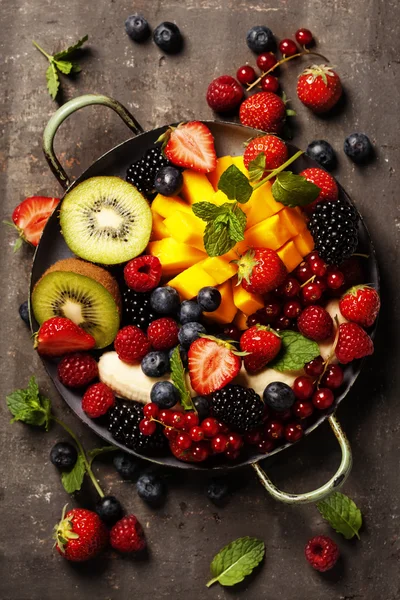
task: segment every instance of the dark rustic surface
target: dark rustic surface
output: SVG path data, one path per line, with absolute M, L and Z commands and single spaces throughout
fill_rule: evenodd
M 309 598 L 332 600 L 398 600 L 400 596 L 399 480 L 398 469 L 400 415 L 398 353 L 399 322 L 395 310 L 399 295 L 397 282 L 400 217 L 398 210 L 398 118 L 400 34 L 396 0 L 263 1 L 259 0 L 141 0 L 134 3 L 120 0 L 77 1 L 3 0 L 2 5 L 2 88 L 0 173 L 2 218 L 8 218 L 14 206 L 27 195 L 61 193 L 41 153 L 41 133 L 56 105 L 45 92 L 45 59 L 30 45 L 33 38 L 47 50 L 58 49 L 88 32 L 91 41 L 82 58 L 83 73 L 74 81 L 63 78 L 63 101 L 83 93 L 94 92 L 112 95 L 127 105 L 146 129 L 182 119 L 212 117 L 204 99 L 205 86 L 214 76 L 234 72 L 242 63 L 255 61 L 245 44 L 245 32 L 255 24 L 267 24 L 281 38 L 292 34 L 300 26 L 307 26 L 317 35 L 318 47 L 338 69 L 347 92 L 343 110 L 329 118 L 314 118 L 295 98 L 295 80 L 301 66 L 293 63 L 283 70 L 284 87 L 297 110 L 295 143 L 303 147 L 314 138 L 327 138 L 338 152 L 340 164 L 336 174 L 363 212 L 377 248 L 382 271 L 383 306 L 375 356 L 368 361 L 361 379 L 338 412 L 354 450 L 354 469 L 344 489 L 362 508 L 365 523 L 361 541 L 348 542 L 330 531 L 313 506 L 287 507 L 269 499 L 248 469 L 234 473 L 239 487 L 226 507 L 218 510 L 204 496 L 205 476 L 176 473 L 168 474 L 169 490 L 167 505 L 158 511 L 149 510 L 137 497 L 134 484 L 120 482 L 109 462 L 98 463 L 98 473 L 107 491 L 119 496 L 127 508 L 135 512 L 145 526 L 150 548 L 149 559 L 137 562 L 110 554 L 91 565 L 72 566 L 52 552 L 51 530 L 66 502 L 90 504 L 90 493 L 75 499 L 68 498 L 48 457 L 52 443 L 66 436 L 56 426 L 46 435 L 19 424 L 9 425 L 3 397 L 36 374 L 43 391 L 52 398 L 57 414 L 78 431 L 89 448 L 99 441 L 69 413 L 55 392 L 31 346 L 29 334 L 17 315 L 18 305 L 26 298 L 32 253 L 28 247 L 13 255 L 14 233 L 3 228 L 0 300 L 2 309 L 1 362 L 1 474 L 0 599 L 7 600 L 76 600 L 86 598 L 105 600 L 183 598 L 298 600 Z M 76 176 L 102 153 L 126 137 L 126 131 L 115 115 L 103 108 L 90 108 L 66 122 L 58 136 L 56 146 L 64 164 Z M 280 456 L 267 470 L 275 481 L 290 492 L 315 488 L 331 475 L 339 460 L 338 449 L 326 425 L 296 447 Z M 256 574 L 234 589 L 205 588 L 210 560 L 220 547 L 242 535 L 258 535 L 266 541 L 266 561 Z M 163 20 L 175 20 L 187 37 L 184 54 L 165 58 L 152 43 L 136 47 L 125 35 L 122 22 L 135 9 L 142 10 L 154 27 Z M 344 558 L 332 573 L 322 576 L 310 569 L 303 558 L 303 549 L 308 537 L 325 532 L 338 541 Z M 376 161 L 366 168 L 356 168 L 342 153 L 343 138 L 354 130 L 366 131 L 376 145 Z

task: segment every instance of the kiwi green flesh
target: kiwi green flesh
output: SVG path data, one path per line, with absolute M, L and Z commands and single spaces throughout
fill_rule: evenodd
M 41 278 L 33 290 L 31 302 L 34 315 L 40 325 L 45 321 L 54 316 L 62 316 L 70 319 L 94 337 L 96 341 L 96 348 L 104 348 L 112 343 L 118 331 L 120 320 L 118 308 L 111 294 L 99 283 L 85 276 L 74 273 L 61 271 L 49 273 Z
M 66 194 L 60 209 L 60 221 L 62 233 L 67 244 L 74 254 L 88 261 L 108 265 L 121 264 L 141 254 L 149 242 L 152 226 L 152 217 L 150 208 L 146 200 L 135 187 L 119 178 L 111 176 L 100 176 L 91 178 L 79 184 Z

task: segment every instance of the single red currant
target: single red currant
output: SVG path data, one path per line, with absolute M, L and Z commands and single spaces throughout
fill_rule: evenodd
M 274 448 L 274 442 L 270 439 L 263 439 L 258 443 L 257 447 L 259 451 L 259 452 L 267 454 L 267 453 L 271 452 Z
M 187 412 L 185 415 L 185 426 L 189 429 L 199 424 L 199 418 L 197 413 L 195 412 Z
M 321 277 L 315 277 L 314 282 L 315 284 L 319 286 L 323 294 L 327 289 L 328 287 L 327 284 L 326 279 Z
M 257 445 L 261 442 L 262 438 L 262 433 L 260 430 L 256 429 L 255 430 L 247 432 L 244 437 L 245 444 L 246 443 L 250 445 Z
M 342 385 L 344 376 L 342 368 L 338 365 L 333 364 L 329 365 L 321 380 L 322 385 L 332 390 L 339 388 Z
M 281 310 L 281 305 L 277 302 L 269 302 L 267 303 L 266 303 L 263 309 L 260 309 L 263 313 L 265 321 L 265 324 L 269 324 L 273 323 L 280 314 Z
M 247 325 L 249 328 L 255 326 L 253 325 L 261 324 L 261 318 L 255 312 L 247 317 L 247 322 L 246 320 Z
M 230 433 L 229 427 L 225 424 L 221 422 L 218 422 L 218 432 L 221 433 L 226 434 Z
M 309 262 L 312 272 L 319 277 L 324 277 L 327 271 L 327 266 L 325 262 L 319 257 L 313 260 L 314 261 Z
M 327 286 L 331 289 L 336 290 L 340 288 L 344 283 L 345 279 L 344 275 L 341 271 L 337 270 L 331 270 L 328 274 L 326 278 Z
M 284 422 L 289 420 L 292 416 L 291 409 L 289 408 L 282 411 L 279 411 L 271 410 L 271 420 L 276 420 Z
M 185 421 L 185 417 L 184 413 L 176 411 L 173 411 L 172 413 L 170 425 L 171 425 L 177 429 L 181 430 L 185 428 L 186 424 Z
M 299 301 L 297 300 L 293 300 L 286 302 L 283 308 L 283 312 L 285 316 L 291 319 L 295 319 L 300 315 L 302 311 L 302 307 Z
M 205 434 L 205 436 L 211 438 L 215 436 L 219 433 L 219 425 L 217 420 L 211 417 L 207 417 L 209 418 L 204 419 L 201 425 L 201 427 Z
M 300 28 L 300 29 L 296 31 L 295 36 L 297 42 L 302 46 L 308 46 L 312 44 L 314 40 L 311 31 L 305 28 Z
M 230 433 L 228 437 L 228 448 L 231 450 L 240 450 L 240 449 L 243 445 L 243 440 L 242 436 L 237 433 Z
M 308 400 L 313 395 L 314 391 L 314 385 L 311 379 L 307 377 L 303 376 L 298 376 L 295 380 L 293 384 L 293 391 L 297 399 L 302 400 Z
M 291 323 L 290 319 L 284 316 L 281 316 L 277 319 L 276 324 L 276 329 L 279 330 L 286 330 L 290 328 L 291 324 Z
M 292 443 L 297 441 L 301 439 L 303 436 L 303 429 L 301 424 L 299 423 L 289 423 L 285 428 L 284 434 L 287 441 Z
M 214 453 L 222 453 L 226 451 L 229 446 L 229 442 L 228 438 L 229 437 L 224 434 L 218 434 L 218 435 L 212 438 L 211 441 L 211 447 Z
M 283 436 L 284 428 L 282 422 L 281 422 L 277 420 L 270 420 L 266 422 L 266 425 L 265 430 L 266 436 L 270 439 L 275 440 L 279 439 Z
M 233 450 L 229 449 L 225 451 L 225 455 L 227 459 L 232 461 L 237 460 L 240 454 L 240 450 Z
M 308 305 L 315 303 L 320 299 L 322 295 L 322 290 L 315 282 L 311 282 L 307 284 L 302 288 L 302 297 L 303 303 Z
M 150 436 L 154 434 L 156 429 L 156 424 L 153 420 L 147 419 L 142 419 L 139 424 L 139 429 L 142 434 L 146 436 Z
M 178 434 L 176 438 L 176 443 L 178 447 L 184 450 L 190 448 L 192 444 L 192 440 L 188 433 L 183 432 L 183 433 Z
M 303 419 L 307 418 L 313 414 L 314 408 L 312 402 L 305 400 L 306 401 L 301 400 L 297 400 L 294 404 L 292 408 L 293 413 L 297 418 L 302 419 Z
M 295 273 L 296 278 L 302 283 L 304 283 L 311 278 L 313 274 L 310 265 L 306 262 L 303 261 L 300 265 L 296 268 Z
M 257 65 L 259 69 L 263 72 L 265 72 L 271 69 L 278 61 L 276 57 L 272 52 L 267 52 L 269 53 L 263 53 L 258 55 L 257 60 Z
M 148 418 L 149 419 L 154 418 L 154 419 L 158 417 L 159 411 L 159 407 L 154 403 L 149 403 L 144 406 L 143 411 L 144 416 Z
M 205 460 L 210 456 L 211 450 L 208 444 L 199 442 L 201 443 L 198 443 L 192 447 L 191 452 L 193 458 L 195 462 L 201 462 Z
M 292 298 L 296 296 L 300 293 L 300 283 L 296 278 L 292 277 L 288 277 L 286 280 L 278 289 L 281 294 L 289 298 Z
M 271 74 L 267 75 L 265 75 L 261 80 L 261 87 L 264 91 L 276 93 L 278 91 L 279 87 L 279 83 L 278 78 Z
M 243 85 L 248 85 L 254 82 L 257 77 L 256 73 L 254 69 L 254 68 L 249 65 L 244 65 L 238 69 L 236 75 L 237 80 Z
M 312 398 L 312 402 L 317 409 L 322 410 L 329 408 L 334 402 L 334 397 L 333 393 L 330 389 L 326 388 L 321 388 L 315 392 Z
M 164 410 L 159 411 L 158 418 L 159 421 L 165 425 L 170 425 L 172 424 L 172 420 L 173 412 L 167 409 L 162 409 Z
M 163 432 L 165 437 L 169 440 L 175 440 L 178 434 L 177 430 L 171 427 L 168 427 L 168 426 L 164 428 Z
M 239 341 L 241 336 L 241 332 L 237 326 L 233 324 L 228 324 L 230 325 L 225 326 L 223 330 L 223 333 L 230 339 L 237 341 Z
M 191 438 L 194 442 L 198 442 L 204 440 L 205 436 L 205 434 L 202 428 L 198 426 L 195 426 L 190 429 L 189 434 Z
M 319 356 L 305 364 L 304 371 L 305 369 L 306 374 L 312 377 L 316 377 L 320 376 L 323 372 L 324 368 L 324 362 L 322 357 L 320 356 Z
M 283 39 L 279 44 L 279 49 L 282 54 L 286 57 L 294 56 L 297 52 L 298 54 L 298 49 L 295 43 L 295 42 L 290 39 Z
M 314 250 L 315 251 L 313 251 L 305 257 L 306 262 L 307 262 L 310 264 L 314 261 L 320 258 L 318 252 Z

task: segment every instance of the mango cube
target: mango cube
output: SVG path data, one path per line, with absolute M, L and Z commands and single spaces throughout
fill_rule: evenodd
M 217 190 L 214 195 L 209 201 L 210 202 L 218 206 L 220 206 L 225 203 L 232 202 L 227 196 L 225 193 L 220 190 Z
M 203 201 L 209 201 L 215 193 L 214 188 L 205 174 L 190 170 L 183 170 L 183 186 L 181 192 L 181 196 L 190 204 Z
M 153 213 L 152 218 L 153 216 L 152 225 L 151 241 L 160 240 L 164 238 L 168 238 L 170 234 L 169 233 L 164 224 L 164 219 L 158 213 Z
M 294 242 L 291 240 L 279 249 L 276 251 L 285 265 L 289 273 L 295 269 L 303 260 L 302 255 L 298 251 Z
M 241 156 L 237 156 L 231 157 L 232 159 L 232 164 L 233 164 L 244 174 L 248 177 L 248 171 L 244 164 L 243 158 L 242 154 Z
M 204 315 L 206 317 L 210 320 L 216 322 L 220 324 L 225 324 L 230 323 L 234 320 L 237 310 L 237 309 L 233 301 L 233 297 L 231 283 L 230 281 L 226 281 L 226 282 L 219 286 L 218 288 L 221 294 L 221 302 L 220 306 L 216 311 L 210 312 L 205 312 Z
M 241 284 L 237 285 L 237 280 L 235 277 L 232 282 L 233 301 L 238 310 L 242 311 L 245 315 L 249 315 L 253 313 L 258 309 L 263 308 L 264 304 L 263 299 L 261 295 L 251 293 L 245 290 Z
M 281 221 L 278 213 L 256 224 L 245 232 L 245 243 L 250 247 L 260 247 L 269 248 L 276 250 L 288 241 L 292 237 L 290 232 L 287 228 Z
M 176 211 L 171 215 L 165 219 L 164 224 L 169 233 L 176 241 L 188 244 L 204 252 L 203 236 L 206 223 L 192 213 L 184 213 L 181 211 Z
M 310 253 L 314 248 L 314 241 L 312 235 L 308 229 L 304 229 L 300 234 L 293 238 L 293 241 L 298 251 L 303 257 Z
M 281 221 L 287 228 L 293 236 L 296 236 L 306 228 L 306 221 L 303 215 L 300 211 L 295 208 L 291 208 L 285 207 L 280 213 L 280 217 Z
M 166 218 L 173 214 L 177 210 L 187 213 L 192 213 L 191 207 L 178 196 L 172 196 L 168 197 L 161 194 L 157 194 L 152 203 L 151 208 L 152 212 L 156 213 L 164 218 Z
M 216 280 L 203 270 L 199 264 L 195 264 L 182 272 L 170 281 L 169 280 L 168 285 L 175 288 L 183 299 L 190 299 L 196 296 L 200 289 L 206 286 L 216 286 Z
M 247 216 L 247 228 L 249 228 L 283 209 L 283 204 L 276 202 L 272 195 L 270 182 L 266 182 L 265 184 L 253 191 L 251 196 L 248 202 L 241 206 Z
M 218 285 L 223 283 L 232 277 L 237 273 L 238 267 L 237 265 L 226 260 L 221 256 L 214 257 L 209 257 L 202 261 L 201 266 L 205 272 L 212 276 Z
M 159 258 L 162 266 L 163 275 L 172 277 L 191 266 L 205 259 L 205 254 L 199 250 L 186 244 L 176 241 L 173 237 L 169 237 L 156 241 L 150 242 L 148 246 L 148 253 Z
M 232 157 L 228 155 L 229 156 L 224 156 L 217 159 L 217 165 L 215 170 L 207 174 L 207 176 L 210 182 L 216 191 L 218 188 L 218 182 L 222 174 L 228 167 L 232 165 Z
M 248 328 L 247 321 L 247 315 L 240 311 L 237 311 L 234 321 L 234 324 L 242 331 L 246 330 Z

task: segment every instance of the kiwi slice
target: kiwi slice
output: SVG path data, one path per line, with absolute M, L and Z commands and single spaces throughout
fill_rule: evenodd
M 104 348 L 113 342 L 119 328 L 120 318 L 118 307 L 112 295 L 102 284 L 87 276 L 76 273 L 64 271 L 53 271 L 43 275 L 34 288 L 32 295 L 31 303 L 34 315 L 40 325 L 45 321 L 54 316 L 63 316 L 68 318 L 91 334 L 96 339 L 96 348 Z
M 149 241 L 152 227 L 152 217 L 150 208 L 146 200 L 135 187 L 119 178 L 111 176 L 100 176 L 91 178 L 79 184 L 66 194 L 60 209 L 60 220 L 62 233 L 67 244 L 74 254 L 88 261 L 110 265 L 123 263 L 137 256 L 143 252 Z

